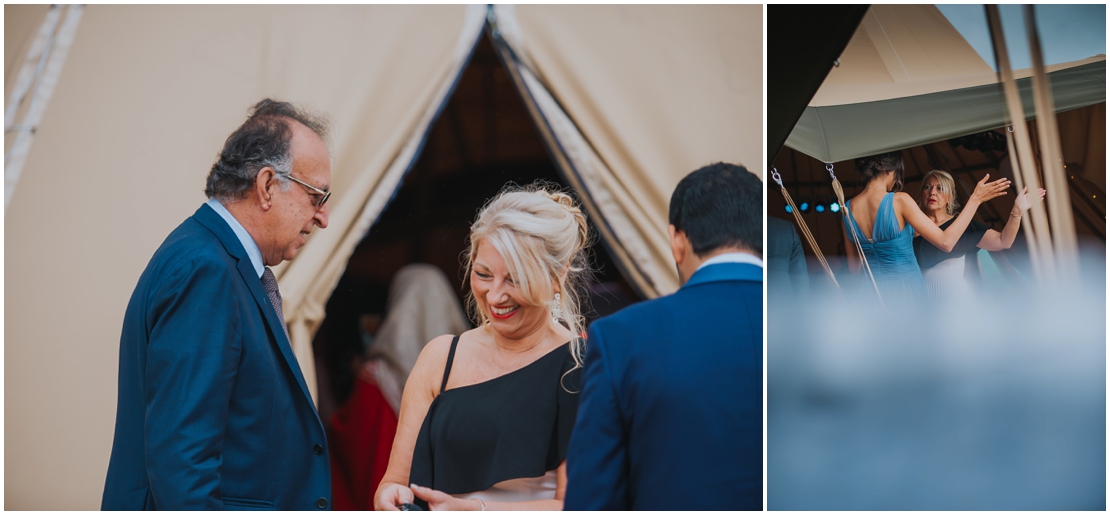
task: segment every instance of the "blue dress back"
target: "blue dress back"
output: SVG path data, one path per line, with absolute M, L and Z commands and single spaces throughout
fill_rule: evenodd
M 863 251 L 884 301 L 890 299 L 911 299 L 924 297 L 925 293 L 924 281 L 913 250 L 913 229 L 908 223 L 900 230 L 893 204 L 894 192 L 889 192 L 882 198 L 869 241 L 852 215 L 850 200 L 846 204 L 847 214 L 855 234 L 849 229 L 849 238 L 858 237 Z M 861 270 L 859 288 L 863 291 L 875 291 L 865 270 Z

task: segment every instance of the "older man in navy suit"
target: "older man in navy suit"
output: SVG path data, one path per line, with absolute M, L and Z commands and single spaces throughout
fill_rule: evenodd
M 697 170 L 681 180 L 671 198 L 669 218 L 672 251 L 683 286 L 674 294 L 638 304 L 595 322 L 589 327 L 582 394 L 567 458 L 568 477 L 565 510 L 762 510 L 762 181 L 741 166 L 719 163 Z
M 247 121 L 230 136 L 208 176 L 206 194 L 210 199 L 168 236 L 139 279 L 126 312 L 121 339 L 115 435 L 102 502 L 105 510 L 265 509 L 298 510 L 328 509 L 331 487 L 325 433 L 289 342 L 276 281 L 269 267 L 295 257 L 313 227 L 327 227 L 330 168 L 323 121 L 284 102 L 265 100 L 255 105 Z

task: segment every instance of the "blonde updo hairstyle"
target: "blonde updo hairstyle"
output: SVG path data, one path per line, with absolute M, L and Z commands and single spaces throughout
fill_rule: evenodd
M 926 207 L 927 198 L 924 194 L 924 189 L 927 182 L 930 177 L 936 178 L 946 198 L 946 213 L 949 215 L 955 215 L 960 207 L 959 201 L 957 197 L 954 178 L 947 172 L 940 170 L 931 170 L 926 174 L 922 180 L 921 192 L 918 203 L 919 207 L 924 211 Z
M 470 280 L 472 268 L 479 244 L 483 242 L 493 246 L 503 259 L 522 301 L 530 305 L 552 307 L 556 284 L 560 293 L 559 308 L 562 314 L 560 321 L 577 336 L 586 330 L 582 304 L 588 300 L 587 287 L 590 271 L 586 250 L 591 243 L 586 218 L 575 199 L 556 185 L 538 181 L 530 186 L 508 186 L 482 208 L 471 228 L 465 262 L 466 281 Z M 467 310 L 473 321 L 481 325 L 489 323 L 487 310 L 480 306 L 471 289 L 467 294 Z M 571 344 L 571 353 L 578 368 L 582 365 L 582 343 L 577 339 Z

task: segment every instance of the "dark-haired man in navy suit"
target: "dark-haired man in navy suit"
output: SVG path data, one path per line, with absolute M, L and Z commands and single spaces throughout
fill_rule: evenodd
M 115 434 L 102 501 L 102 510 L 187 510 L 248 509 L 311 510 L 328 509 L 331 486 L 325 433 L 288 340 L 277 283 L 269 267 L 294 258 L 313 227 L 327 227 L 330 166 L 323 121 L 286 103 L 265 100 L 255 105 L 247 121 L 229 137 L 207 180 L 206 195 L 211 199 L 170 234 L 143 271 L 127 308 L 122 329 Z
M 762 510 L 762 216 L 762 181 L 741 166 L 719 163 L 698 169 L 679 182 L 671 198 L 669 216 L 672 251 L 683 286 L 673 294 L 634 305 L 595 322 L 589 327 L 582 394 L 567 458 L 568 481 L 564 508 L 568 510 Z

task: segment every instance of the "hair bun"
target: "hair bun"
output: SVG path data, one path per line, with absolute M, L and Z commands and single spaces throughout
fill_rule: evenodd
M 573 211 L 577 211 L 578 209 L 576 203 L 572 197 L 564 192 L 558 191 L 549 192 L 545 191 L 545 192 L 550 199 L 563 206 Z
M 589 231 L 585 215 L 582 210 L 580 204 L 570 195 L 561 191 L 545 192 L 548 197 L 566 210 L 573 217 L 578 229 L 578 249 L 586 248 L 588 241 L 588 237 Z

